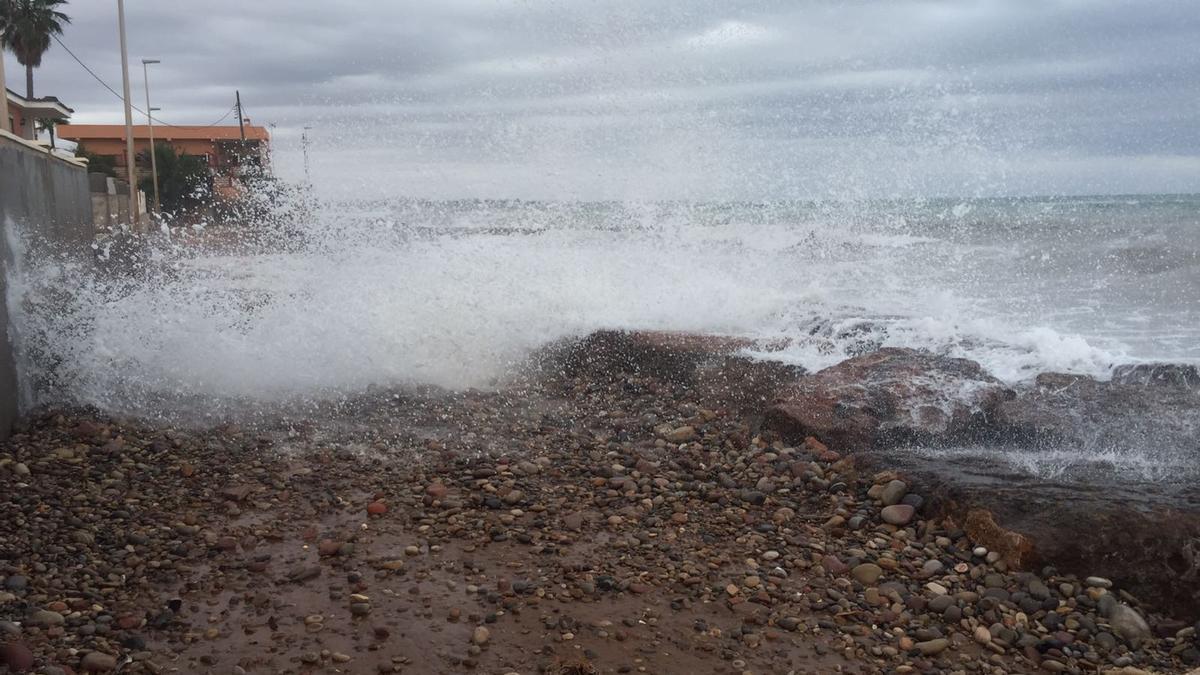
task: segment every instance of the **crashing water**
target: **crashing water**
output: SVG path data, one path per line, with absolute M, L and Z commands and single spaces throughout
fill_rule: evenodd
M 915 347 L 978 361 L 996 377 L 1017 385 L 1049 370 L 1105 378 L 1120 364 L 1142 362 L 1200 363 L 1200 197 L 1161 197 L 956 200 L 853 203 L 596 203 L 403 201 L 331 204 L 285 229 L 239 231 L 215 228 L 191 239 L 158 235 L 139 260 L 127 264 L 101 245 L 102 273 L 85 264 L 26 254 L 9 276 L 9 297 L 28 403 L 92 405 L 111 412 L 156 417 L 174 406 L 198 409 L 325 400 L 384 386 L 427 384 L 453 388 L 493 386 L 512 372 L 530 352 L 548 342 L 601 329 L 650 329 L 738 335 L 786 342 L 785 349 L 760 354 L 815 370 L 881 346 Z M 10 234 L 10 244 L 19 254 L 28 245 Z

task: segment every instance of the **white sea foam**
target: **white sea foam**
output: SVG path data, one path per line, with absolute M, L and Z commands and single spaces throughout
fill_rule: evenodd
M 223 398 L 270 401 L 338 395 L 380 385 L 427 383 L 449 387 L 489 386 L 536 348 L 550 341 L 599 329 L 652 329 L 731 334 L 789 341 L 786 350 L 761 354 L 818 369 L 877 346 L 904 346 L 975 359 L 1003 380 L 1017 383 L 1049 369 L 1105 376 L 1116 363 L 1164 355 L 1130 349 L 1094 323 L 1091 334 L 1071 330 L 1070 312 L 1046 302 L 1009 306 L 1008 295 L 1036 296 L 1038 279 L 988 295 L 989 265 L 1010 265 L 1009 256 L 989 257 L 995 243 L 961 241 L 961 232 L 895 225 L 904 219 L 838 216 L 825 207 L 664 207 L 660 205 L 408 204 L 350 209 L 344 205 L 296 225 L 297 235 L 240 254 L 198 253 L 194 248 L 161 241 L 151 248 L 150 262 L 134 275 L 112 277 L 45 258 L 23 261 L 10 277 L 9 297 L 26 380 L 44 401 L 67 401 L 127 412 L 151 413 L 169 397 L 197 405 Z M 1168 359 L 1186 360 L 1190 354 L 1165 354 Z
M 990 464 L 1022 476 L 1044 480 L 1068 482 L 1085 481 L 1111 481 L 1115 475 L 1127 482 L 1173 483 L 1193 480 L 1195 472 L 1194 459 L 1186 453 L 1173 453 L 1160 448 L 1158 452 L 1147 452 L 1145 447 L 1107 445 L 1103 446 L 1048 448 L 1033 450 L 1007 446 L 906 447 L 895 450 L 893 454 L 941 462 L 952 461 L 994 475 L 1004 475 L 1003 471 L 982 468 Z

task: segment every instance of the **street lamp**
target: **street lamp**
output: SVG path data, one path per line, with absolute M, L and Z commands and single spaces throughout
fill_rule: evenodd
M 151 107 L 150 98 L 150 89 L 148 77 L 148 65 L 162 63 L 157 59 L 142 59 L 144 74 L 144 83 L 146 95 L 146 110 L 149 132 L 149 151 L 151 162 L 153 187 L 154 187 L 154 213 L 161 216 L 161 207 L 156 160 L 153 118 L 152 112 L 160 109 Z
M 302 133 L 302 147 L 304 163 L 305 182 L 307 186 L 311 186 L 311 182 L 309 169 L 308 136 L 307 132 L 313 128 L 310 126 L 304 126 Z

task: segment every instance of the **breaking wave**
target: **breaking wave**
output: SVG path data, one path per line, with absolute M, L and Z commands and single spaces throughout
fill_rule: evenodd
M 222 399 L 274 402 L 345 395 L 377 385 L 429 384 L 454 388 L 491 386 L 541 344 L 599 329 L 650 329 L 730 334 L 785 341 L 786 348 L 761 355 L 817 369 L 880 346 L 916 347 L 977 360 L 1001 379 L 1016 383 L 1048 370 L 1106 376 L 1116 364 L 1142 360 L 1196 361 L 1200 310 L 1188 292 L 1198 283 L 1195 257 L 1158 272 L 1189 286 L 1154 303 L 1132 292 L 1149 281 L 1129 265 L 1082 274 L 1064 251 L 1104 260 L 1121 241 L 1112 209 L 1149 210 L 1162 205 L 1145 199 L 1138 204 L 1106 205 L 1105 219 L 1067 230 L 1053 216 L 1030 222 L 1025 202 L 988 202 L 968 208 L 934 202 L 856 206 L 817 204 L 557 204 L 526 202 L 407 202 L 331 205 L 288 225 L 157 234 L 127 260 L 116 243 L 98 248 L 99 265 L 27 252 L 36 246 L 9 227 L 9 244 L 21 260 L 10 273 L 8 292 L 28 403 L 75 403 L 125 413 L 154 414 L 168 399 L 202 407 Z M 1030 228 L 1021 240 L 1003 235 L 1015 220 Z M 1176 226 L 1164 215 L 1159 227 Z

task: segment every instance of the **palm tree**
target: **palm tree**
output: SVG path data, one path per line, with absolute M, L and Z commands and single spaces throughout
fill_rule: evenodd
M 56 8 L 66 4 L 67 0 L 0 0 L 0 27 L 3 31 L 0 41 L 12 51 L 20 64 L 26 67 L 26 97 L 34 99 L 33 78 L 33 69 L 40 66 L 43 54 L 50 48 L 52 36 L 62 34 L 64 25 L 70 23 L 70 18 Z
M 50 141 L 50 145 L 52 150 L 56 149 L 56 128 L 58 124 L 66 123 L 66 120 L 61 118 L 41 118 L 36 121 L 37 130 L 48 132 Z

